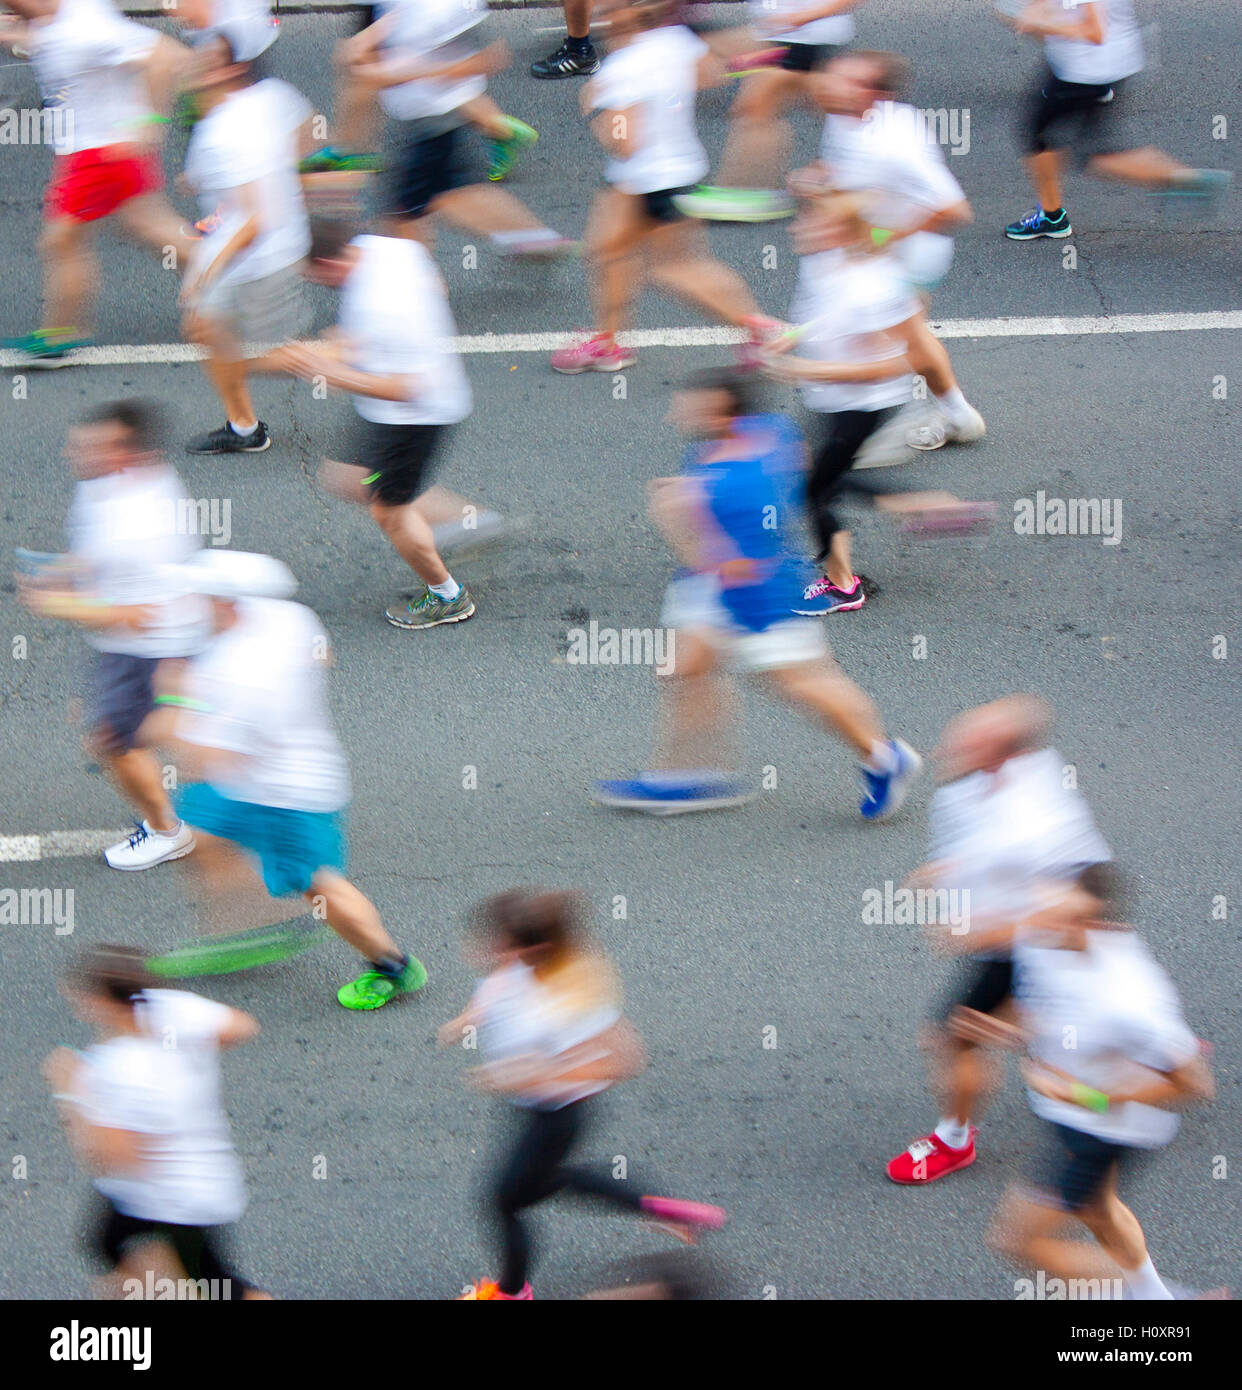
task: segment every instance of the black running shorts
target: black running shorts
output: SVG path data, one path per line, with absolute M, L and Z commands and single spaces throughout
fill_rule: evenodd
M 956 1008 L 960 1007 L 984 1014 L 992 1014 L 1013 994 L 1013 966 L 1011 958 L 1004 958 L 966 959 L 960 962 L 955 980 L 937 1015 L 942 1022 L 948 1022 Z
M 390 185 L 386 209 L 390 215 L 405 218 L 420 218 L 427 215 L 436 199 L 457 189 L 487 182 L 474 131 L 451 118 L 409 122 L 403 145 L 396 159 Z
M 227 1261 L 222 1249 L 227 1243 L 228 1226 L 190 1226 L 141 1218 L 119 1211 L 109 1200 L 100 1197 L 87 1244 L 112 1270 L 117 1268 L 130 1246 L 147 1241 L 162 1241 L 174 1249 L 187 1279 L 217 1281 L 213 1296 L 239 1298 L 252 1286 L 240 1277 Z
M 1085 1132 L 1046 1120 L 1043 1125 L 1048 1134 L 1046 1144 L 1033 1169 L 1030 1185 L 1045 1204 L 1070 1213 L 1076 1213 L 1094 1205 L 1109 1177 L 1120 1167 L 1131 1168 L 1140 1157 L 1151 1151 L 1108 1141 Z
M 1071 146 L 1081 159 L 1130 148 L 1131 142 L 1124 137 L 1117 116 L 1117 106 L 1122 100 L 1123 82 L 1099 85 L 1066 82 L 1048 70 L 1028 101 L 1023 130 L 1024 147 L 1030 155 Z M 1115 93 L 1112 101 L 1105 100 L 1110 90 Z
M 358 416 L 356 442 L 351 461 L 367 469 L 364 479 L 372 500 L 391 507 L 406 505 L 426 490 L 430 483 L 431 465 L 442 447 L 448 432 L 448 426 L 436 424 L 391 424 L 370 421 Z

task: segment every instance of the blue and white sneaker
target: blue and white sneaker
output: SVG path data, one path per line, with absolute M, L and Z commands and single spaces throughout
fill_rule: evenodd
M 1005 237 L 1017 241 L 1027 241 L 1045 237 L 1056 239 L 1068 238 L 1072 233 L 1072 228 L 1068 214 L 1063 207 L 1050 216 L 1042 207 L 1036 207 L 1033 211 L 1023 218 L 1005 227 Z
M 859 767 L 864 787 L 864 795 L 860 808 L 863 818 L 872 821 L 884 820 L 895 814 L 907 798 L 911 785 L 922 771 L 923 759 L 901 739 L 889 740 L 889 746 L 897 756 L 897 767 L 892 773 L 878 773 L 865 766 Z
M 597 781 L 593 786 L 592 799 L 602 805 L 663 816 L 737 806 L 753 798 L 755 793 L 743 779 L 711 771 L 680 773 L 642 773 L 631 779 Z
M 1233 176 L 1231 172 L 1219 169 L 1191 169 L 1185 175 L 1166 187 L 1155 190 L 1158 195 L 1168 197 L 1190 197 L 1207 199 L 1218 196 L 1227 190 L 1232 182 Z

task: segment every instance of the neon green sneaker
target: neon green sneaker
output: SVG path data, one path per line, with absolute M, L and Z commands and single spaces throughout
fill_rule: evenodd
M 358 1011 L 368 1011 L 380 1008 L 398 996 L 415 992 L 424 986 L 428 978 L 426 970 L 420 961 L 411 956 L 401 975 L 395 977 L 372 969 L 340 988 L 337 993 L 338 1002 L 347 1009 Z
M 500 181 L 510 172 L 518 156 L 538 140 L 538 132 L 531 126 L 514 117 L 505 115 L 504 119 L 510 132 L 504 139 L 488 141 L 489 162 L 488 177 L 490 181 Z
M 334 935 L 327 926 L 306 927 L 293 924 L 280 924 L 224 937 L 197 941 L 146 961 L 147 970 L 157 977 L 179 979 L 231 973 L 286 959 L 319 944 Z

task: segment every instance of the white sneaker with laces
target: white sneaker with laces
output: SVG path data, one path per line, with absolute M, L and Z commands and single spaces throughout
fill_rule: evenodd
M 986 434 L 986 426 L 981 413 L 969 406 L 970 416 L 963 424 L 953 424 L 940 414 L 934 415 L 922 424 L 911 427 L 906 433 L 906 441 L 910 448 L 925 451 L 939 449 L 949 442 L 968 443 L 977 441 Z
M 194 839 L 189 826 L 181 822 L 176 834 L 166 835 L 152 830 L 144 820 L 127 839 L 105 850 L 104 859 L 110 867 L 123 871 L 139 871 L 188 855 L 194 849 Z

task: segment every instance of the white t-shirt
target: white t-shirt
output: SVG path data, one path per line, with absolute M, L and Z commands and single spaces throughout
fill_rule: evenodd
M 144 128 L 152 112 L 141 67 L 159 40 L 159 32 L 126 19 L 106 0 L 62 0 L 52 18 L 31 22 L 29 51 L 38 84 L 45 99 L 63 95 L 64 118 L 52 122 L 55 154 L 62 156 L 84 150 L 139 141 L 150 133 Z
M 266 79 L 233 94 L 196 124 L 186 155 L 185 178 L 199 196 L 204 215 L 219 214 L 220 225 L 195 245 L 189 272 L 191 279 L 211 263 L 251 214 L 242 190 L 251 190 L 260 228 L 254 240 L 235 256 L 215 283 L 222 286 L 251 283 L 300 263 L 310 247 L 309 225 L 297 170 L 297 130 L 312 113 L 311 106 L 295 88 L 280 79 Z
M 1141 1067 L 1167 1073 L 1193 1061 L 1199 1052 L 1197 1039 L 1185 1021 L 1173 983 L 1133 931 L 1088 931 L 1086 950 L 1076 951 L 1039 946 L 1037 933 L 1019 935 L 1015 950 L 1015 990 L 1033 1037 L 1030 1055 L 1107 1094 L 1142 1083 Z M 1033 1111 L 1043 1118 L 1111 1142 L 1146 1148 L 1165 1146 L 1175 1135 L 1181 1120 L 1176 1112 L 1130 1101 L 1101 1112 L 1027 1091 Z
M 708 51 L 707 45 L 683 25 L 671 25 L 643 32 L 622 48 L 608 55 L 590 84 L 593 104 L 597 110 L 620 112 L 634 109 L 638 129 L 631 134 L 635 152 L 627 159 L 610 158 L 605 169 L 605 179 L 625 193 L 640 194 L 691 186 L 707 175 L 710 165 L 695 126 L 699 62 Z
M 142 1169 L 136 1176 L 96 1178 L 95 1187 L 121 1211 L 137 1218 L 195 1226 L 214 1226 L 237 1221 L 247 1205 L 244 1182 L 220 1096 L 217 1039 L 231 1010 L 224 1005 L 181 991 L 149 990 L 136 1007 L 143 1034 L 119 1037 L 87 1049 L 81 1111 L 90 1124 L 142 1134 Z
M 1064 787 L 1064 759 L 1055 749 L 1039 749 L 1007 760 L 995 774 L 979 771 L 942 786 L 934 794 L 930 810 L 930 859 L 950 864 L 940 886 L 970 891 L 970 924 L 975 930 L 1017 921 L 1038 907 L 1037 889 L 1049 880 L 1064 880 L 1091 864 L 1109 861 L 1111 854 L 1080 791 Z
M 852 257 L 839 249 L 803 256 L 790 317 L 798 324 L 815 324 L 794 350 L 797 357 L 815 361 L 866 364 L 901 355 L 901 344 L 880 335 L 918 313 L 919 303 L 912 295 L 900 270 L 890 256 Z M 871 382 L 806 383 L 799 387 L 806 407 L 815 411 L 879 410 L 901 404 L 911 399 L 912 377 L 907 371 L 893 377 Z
M 782 23 L 788 15 L 810 8 L 809 0 L 748 0 L 752 27 L 763 37 L 789 43 L 799 43 L 811 45 L 843 45 L 850 42 L 856 32 L 852 12 L 822 18 L 796 28 L 785 28 Z
M 186 563 L 202 543 L 197 528 L 197 509 L 188 505 L 185 487 L 172 467 L 163 464 L 132 468 L 77 482 L 66 524 L 68 549 L 87 569 L 86 585 L 94 595 L 112 606 L 150 606 L 152 622 L 142 629 L 85 630 L 87 643 L 102 651 L 157 659 L 187 656 L 199 650 L 207 639 L 209 618 L 206 600 L 172 589 L 162 567 Z
M 482 1014 L 478 1042 L 487 1061 L 502 1061 L 530 1054 L 550 1061 L 598 1036 L 617 1023 L 622 1014 L 615 1003 L 603 1003 L 579 1008 L 558 998 L 538 981 L 533 970 L 517 961 L 479 981 L 470 1004 Z M 546 1100 L 511 1095 L 515 1104 L 527 1107 L 555 1109 L 608 1089 L 609 1081 L 582 1082 Z
M 351 243 L 363 253 L 343 286 L 338 325 L 348 341 L 350 365 L 378 375 L 409 375 L 417 378 L 415 395 L 408 401 L 392 401 L 354 395 L 355 409 L 366 420 L 389 424 L 445 424 L 459 422 L 471 412 L 472 396 L 469 382 L 453 341 L 457 333 L 443 283 L 431 255 L 421 244 L 405 239 L 363 234 Z
M 1057 36 L 1046 36 L 1045 53 L 1049 65 L 1057 76 L 1067 82 L 1094 85 L 1102 85 L 1119 81 L 1140 71 L 1144 63 L 1144 51 L 1140 27 L 1131 0 L 1060 0 L 1069 18 L 1072 11 L 1087 3 L 1095 3 L 1103 12 L 1105 39 L 1099 44 Z
M 203 708 L 187 714 L 177 730 L 188 742 L 241 755 L 226 775 L 215 777 L 211 784 L 227 798 L 266 806 L 314 812 L 337 812 L 348 802 L 350 791 L 346 761 L 331 722 L 326 689 L 327 636 L 314 612 L 302 605 L 282 600 L 248 598 L 238 601 L 239 622 L 216 637 L 191 667 L 187 696 Z
M 399 0 L 385 7 L 385 13 L 393 12 L 392 26 L 385 44 L 385 58 L 421 59 L 436 66 L 462 61 L 478 52 L 478 46 L 467 36 L 488 14 L 483 0 Z M 397 120 L 409 120 L 447 114 L 486 91 L 486 75 L 455 79 L 419 79 L 380 91 L 380 102 L 386 112 Z

